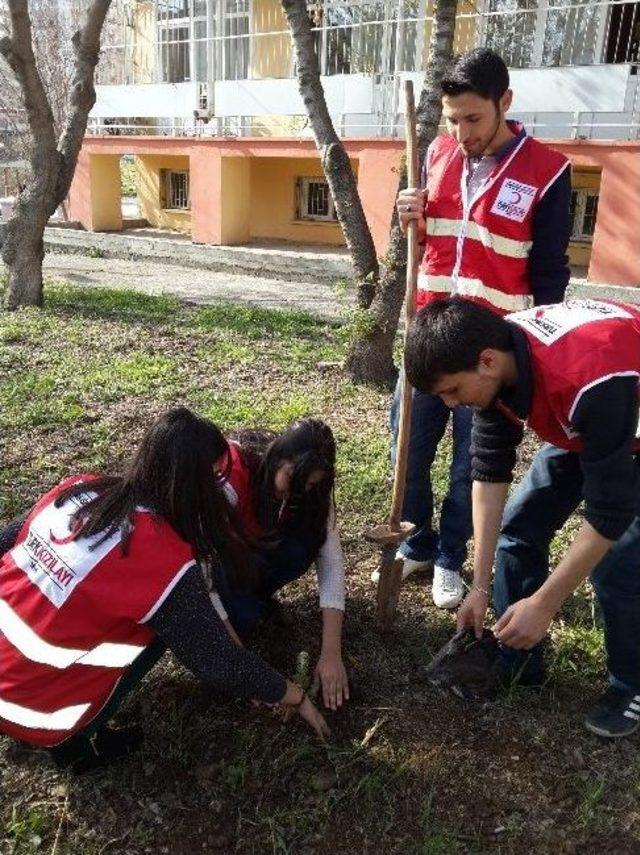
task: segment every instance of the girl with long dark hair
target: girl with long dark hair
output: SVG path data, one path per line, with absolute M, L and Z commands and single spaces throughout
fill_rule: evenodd
M 240 590 L 237 584 L 223 578 L 218 586 L 223 607 L 222 616 L 242 635 L 262 618 L 280 610 L 273 595 L 285 585 L 303 575 L 315 560 L 317 566 L 323 625 L 321 652 L 314 674 L 315 682 L 320 685 L 325 705 L 335 710 L 349 695 L 349 685 L 341 654 L 341 641 L 344 610 L 344 563 L 336 522 L 334 494 L 336 448 L 332 430 L 320 419 L 306 418 L 296 422 L 279 435 L 269 431 L 243 430 L 230 435 L 230 453 L 221 466 L 219 476 L 226 479 L 225 491 L 242 524 L 245 537 L 253 543 L 253 564 L 257 571 L 257 585 L 253 591 Z
M 80 771 L 107 763 L 137 746 L 142 736 L 139 728 L 115 731 L 105 725 L 126 693 L 147 673 L 167 648 L 189 669 L 221 694 L 292 706 L 321 735 L 328 733 L 325 721 L 299 686 L 289 682 L 254 654 L 234 644 L 211 604 L 201 568 L 223 561 L 235 590 L 248 590 L 252 584 L 252 569 L 236 515 L 223 495 L 221 482 L 212 476 L 221 459 L 228 457 L 229 445 L 216 426 L 181 407 L 162 415 L 146 434 L 125 473 L 120 477 L 83 475 L 68 478 L 42 498 L 18 525 L 2 532 L 0 566 L 0 731 L 29 744 L 47 747 L 58 764 Z

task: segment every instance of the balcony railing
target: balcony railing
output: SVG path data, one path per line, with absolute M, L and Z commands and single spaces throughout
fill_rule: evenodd
M 134 110 L 121 107 L 131 90 L 114 91 L 108 111 L 95 111 L 89 125 L 89 133 L 184 135 L 311 135 L 301 104 L 291 109 L 291 93 L 296 93 L 294 59 L 289 32 L 278 4 L 250 0 L 156 0 L 151 13 L 149 4 L 122 0 L 130 8 L 118 27 L 111 22 L 98 71 L 98 84 L 176 84 L 172 98 L 159 92 L 157 87 L 145 87 Z M 572 68 L 570 90 L 556 88 L 555 106 L 544 106 L 547 92 L 516 113 L 537 136 L 639 139 L 640 92 L 637 61 L 640 53 L 640 0 L 523 0 L 458 0 L 454 50 L 458 53 L 479 45 L 493 46 L 512 68 L 516 95 L 528 87 L 540 92 L 561 69 Z M 350 106 L 330 107 L 339 134 L 354 136 L 402 136 L 400 80 L 411 75 L 419 86 L 427 61 L 432 20 L 432 0 L 316 0 L 308 5 L 319 64 L 328 98 L 340 90 Z M 175 109 L 178 92 L 191 91 L 188 111 Z M 536 74 L 546 74 L 544 81 L 530 83 Z M 580 89 L 593 97 L 571 97 Z M 120 32 L 120 44 L 110 37 Z M 515 76 L 526 73 L 527 81 Z
M 110 22 L 111 43 L 104 44 L 96 82 L 106 84 L 281 78 L 294 77 L 294 63 L 289 33 L 279 5 L 243 0 L 157 0 L 150 15 L 148 5 L 130 1 L 130 7 L 114 4 L 114 14 L 120 11 L 123 20 Z M 511 68 L 523 68 L 639 62 L 640 58 L 640 2 L 636 0 L 551 0 L 545 4 L 530 0 L 459 0 L 454 49 L 458 53 L 483 44 L 497 49 Z M 320 70 L 326 76 L 345 74 L 389 74 L 422 70 L 426 64 L 432 20 L 430 0 L 382 0 L 373 3 L 360 0 L 316 0 L 308 5 Z

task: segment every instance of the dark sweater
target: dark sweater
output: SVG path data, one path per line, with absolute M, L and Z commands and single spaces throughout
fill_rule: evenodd
M 640 476 L 633 450 L 633 442 L 638 421 L 638 402 L 637 377 L 614 377 L 596 385 L 582 395 L 573 415 L 571 426 L 580 433 L 583 449 L 579 457 L 584 476 L 583 493 L 585 504 L 584 517 L 601 536 L 614 541 L 622 535 L 640 509 Z M 512 325 L 511 334 L 518 375 L 516 386 L 501 390 L 496 406 L 474 413 L 471 449 L 471 476 L 473 480 L 499 483 L 512 482 L 517 447 L 523 437 L 523 424 L 516 423 L 500 410 L 500 403 L 524 421 L 528 416 L 532 400 L 533 384 L 528 346 L 524 332 Z

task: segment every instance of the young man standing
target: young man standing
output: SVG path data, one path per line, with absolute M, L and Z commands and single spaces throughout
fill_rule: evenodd
M 474 549 L 474 579 L 472 588 L 458 612 L 458 627 L 471 626 L 479 637 L 487 610 L 492 571 L 494 565 L 494 631 L 501 645 L 500 664 L 503 676 L 538 686 L 545 676 L 540 643 L 563 602 L 583 580 L 590 576 L 602 611 L 610 686 L 585 718 L 586 727 L 602 737 L 622 737 L 634 732 L 640 724 L 640 489 L 638 424 L 640 363 L 640 306 L 579 299 L 501 317 L 481 306 L 456 298 L 424 307 L 408 332 L 405 367 L 411 384 L 439 396 L 446 406 L 474 406 L 472 446 Z M 526 475 L 504 508 L 518 445 L 525 421 L 545 443 Z M 577 535 L 552 574 L 548 575 L 549 545 L 555 533 L 584 499 L 584 520 Z
M 566 157 L 527 136 L 521 124 L 505 120 L 512 99 L 507 68 L 500 57 L 488 49 L 477 49 L 458 58 L 441 81 L 443 113 L 449 134 L 437 137 L 429 148 L 424 168 L 426 189 L 409 188 L 399 194 L 397 205 L 402 228 L 416 219 L 424 248 L 418 281 L 418 308 L 454 293 L 476 302 L 499 314 L 562 300 L 569 277 L 566 252 L 569 235 L 570 168 Z M 457 607 L 463 595 L 461 571 L 471 530 L 469 459 L 471 411 L 464 407 L 449 408 L 434 396 L 415 391 L 403 518 L 417 524 L 417 530 L 398 550 L 404 559 L 403 579 L 413 571 L 434 565 L 433 598 L 437 607 Z M 448 490 L 441 509 L 439 535 L 432 526 L 433 502 L 430 469 L 450 416 L 453 430 L 453 452 Z M 394 459 L 399 413 L 399 384 L 391 407 L 392 455 Z

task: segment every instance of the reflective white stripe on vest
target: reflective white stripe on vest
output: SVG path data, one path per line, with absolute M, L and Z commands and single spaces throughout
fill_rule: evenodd
M 418 275 L 417 284 L 418 289 L 428 291 L 453 294 L 481 299 L 506 312 L 513 312 L 531 308 L 533 304 L 533 298 L 529 295 L 517 295 L 507 294 L 499 290 L 485 285 L 481 280 L 459 276 L 454 290 L 451 276 L 429 275 L 421 271 Z
M 491 232 L 487 228 L 472 221 L 468 221 L 466 229 L 465 238 L 480 241 L 484 247 L 491 249 L 498 254 L 517 259 L 523 259 L 528 257 L 533 241 L 520 241 L 504 237 Z M 428 218 L 426 225 L 427 235 L 436 236 L 458 238 L 463 223 L 461 220 L 442 218 Z
M 100 644 L 90 651 L 56 646 L 47 642 L 34 632 L 4 600 L 0 599 L 0 631 L 13 646 L 28 660 L 60 669 L 64 669 L 74 664 L 119 668 L 130 664 L 145 648 L 140 646 L 124 644 L 116 644 L 107 642 Z
M 72 729 L 90 707 L 89 703 L 62 708 L 53 712 L 41 712 L 0 699 L 0 717 L 15 724 L 29 728 L 55 731 Z

